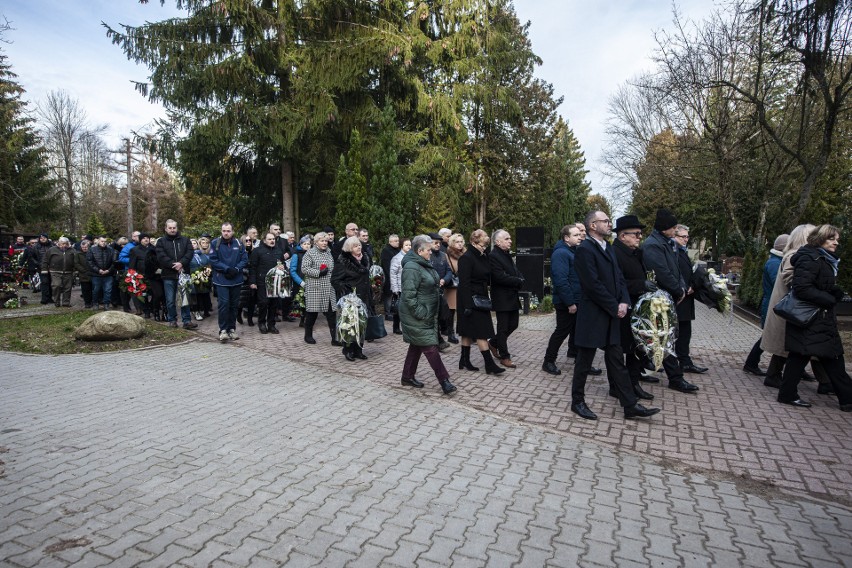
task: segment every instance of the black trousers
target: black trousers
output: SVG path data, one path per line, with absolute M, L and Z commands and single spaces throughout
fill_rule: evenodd
M 761 342 L 761 338 L 759 337 L 753 346 L 750 352 L 745 361 L 745 366 L 749 367 L 754 368 L 758 367 L 760 362 L 763 351 L 760 346 Z
M 264 324 L 270 327 L 275 327 L 277 310 L 280 302 L 280 298 L 270 298 L 266 296 L 265 284 L 258 286 L 257 303 L 257 325 Z
M 691 365 L 693 364 L 690 354 L 690 346 L 692 334 L 692 320 L 684 320 L 678 322 L 678 337 L 676 341 L 675 348 L 676 355 L 682 366 Z
M 806 365 L 810 360 L 810 356 L 790 352 L 787 358 L 777 399 L 782 402 L 789 402 L 799 398 L 797 388 Z M 829 379 L 840 404 L 852 404 L 852 381 L 846 371 L 844 356 L 833 358 L 818 358 Z
M 609 345 L 603 348 L 605 364 L 610 388 L 617 394 L 622 408 L 633 407 L 638 401 L 624 363 L 624 354 L 620 345 Z M 595 348 L 578 347 L 572 383 L 572 405 L 585 401 L 585 388 L 587 376 L 591 368 L 596 352 Z
M 496 318 L 497 322 L 495 335 L 490 341 L 493 346 L 497 348 L 501 359 L 507 359 L 511 357 L 507 344 L 508 338 L 519 326 L 519 310 L 513 310 L 511 311 L 500 311 L 496 312 Z
M 320 312 L 306 312 L 304 324 L 305 337 L 312 337 L 314 325 Z M 323 312 L 328 325 L 332 340 L 334 340 L 336 336 L 336 312 L 332 310 Z
M 555 363 L 560 349 L 565 339 L 569 337 L 569 352 L 576 351 L 576 347 L 572 345 L 576 326 L 576 313 L 570 313 L 568 307 L 561 304 L 555 306 L 556 318 L 556 327 L 549 340 L 544 360 L 546 362 Z

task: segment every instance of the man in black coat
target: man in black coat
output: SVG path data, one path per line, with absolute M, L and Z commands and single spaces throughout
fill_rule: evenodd
M 695 365 L 690 355 L 690 347 L 692 332 L 692 322 L 695 318 L 695 295 L 692 283 L 693 269 L 692 262 L 688 255 L 687 248 L 689 237 L 689 227 L 679 224 L 675 227 L 674 240 L 677 246 L 678 267 L 688 287 L 686 295 L 677 306 L 679 332 L 676 344 L 676 353 L 682 369 L 686 372 L 703 373 L 709 369 Z
M 448 325 L 449 308 L 443 294 L 443 290 L 448 284 L 452 286 L 452 271 L 450 267 L 447 254 L 441 250 L 441 246 L 442 240 L 439 234 L 435 233 L 428 234 L 432 240 L 432 251 L 430 261 L 431 264 L 439 276 L 439 285 L 441 289 L 441 301 L 438 318 L 439 328 L 438 343 L 439 341 L 439 350 L 442 351 L 450 347 L 450 343 L 443 339 L 443 335 L 450 336 Z M 458 339 L 452 335 L 453 343 L 458 343 Z
M 585 419 L 596 420 L 596 416 L 586 404 L 584 391 L 587 376 L 597 349 L 603 349 L 610 389 L 615 393 L 624 409 L 624 418 L 649 417 L 659 412 L 658 408 L 646 408 L 640 404 L 631 384 L 624 361 L 620 335 L 620 320 L 628 316 L 629 294 L 612 247 L 606 240 L 611 233 L 611 221 L 603 211 L 593 211 L 587 215 L 585 222 L 588 238 L 578 246 L 575 258 L 575 267 L 581 283 L 582 299 L 577 311 L 577 329 L 583 331 L 577 335 L 576 345 L 578 349 L 572 383 L 572 399 L 571 410 Z
M 642 246 L 644 263 L 648 270 L 653 270 L 655 274 L 656 284 L 671 295 L 677 305 L 686 299 L 690 289 L 688 281 L 691 277 L 691 269 L 686 275 L 682 273 L 678 256 L 678 244 L 673 240 L 676 232 L 677 222 L 675 217 L 669 210 L 662 208 L 657 211 L 654 230 Z M 691 365 L 687 367 L 683 367 L 682 371 L 701 373 L 708 369 Z M 679 334 L 684 334 L 684 329 L 679 329 Z M 691 326 L 687 333 L 691 334 Z
M 649 291 L 656 290 L 656 285 L 647 281 L 642 251 L 640 247 L 643 226 L 634 214 L 618 218 L 615 229 L 616 237 L 613 247 L 628 290 L 631 306 L 635 305 L 640 296 Z M 630 316 L 621 320 L 621 333 L 622 347 L 625 353 L 626 365 L 634 390 L 639 398 L 649 400 L 654 397 L 646 392 L 638 385 L 642 377 L 643 363 L 635 349 L 636 345 L 632 334 Z M 696 392 L 700 388 L 685 381 L 677 359 L 669 354 L 662 362 L 669 381 L 669 388 L 687 393 Z M 655 376 L 650 382 L 659 382 Z
M 392 260 L 400 251 L 400 237 L 396 234 L 392 234 L 388 237 L 388 241 L 380 253 L 380 264 L 383 270 L 385 276 L 382 293 L 382 297 L 386 321 L 393 321 L 393 316 L 390 312 L 391 302 L 393 295 L 391 290 L 390 275 L 390 265 Z
M 510 234 L 502 229 L 497 229 L 492 235 L 493 248 L 489 256 L 489 261 L 491 272 L 491 296 L 493 309 L 496 313 L 497 324 L 495 336 L 489 342 L 490 350 L 504 367 L 515 368 L 507 345 L 508 337 L 518 328 L 519 320 L 520 301 L 518 293 L 524 283 L 524 277 L 518 269 L 510 254 L 512 240 Z
M 165 234 L 158 240 L 155 248 L 157 260 L 161 269 L 161 276 L 163 283 L 168 322 L 170 327 L 177 327 L 177 317 L 176 298 L 178 291 L 178 279 L 181 272 L 189 272 L 189 266 L 193 256 L 193 250 L 189 238 L 181 235 L 176 221 L 168 219 L 165 224 Z M 191 321 L 190 307 L 188 303 L 181 306 L 181 318 L 185 329 L 196 329 L 198 325 Z

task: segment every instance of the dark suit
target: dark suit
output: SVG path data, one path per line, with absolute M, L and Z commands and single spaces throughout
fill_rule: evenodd
M 496 313 L 497 321 L 496 335 L 491 342 L 498 350 L 500 359 L 509 359 L 510 355 L 507 344 L 508 336 L 518 328 L 520 303 L 518 293 L 524 282 L 523 276 L 517 268 L 509 253 L 498 247 L 494 247 L 489 256 L 489 260 L 491 271 L 491 296 L 493 309 Z
M 633 390 L 624 361 L 623 351 L 621 346 L 620 319 L 617 314 L 619 303 L 629 304 L 630 300 L 626 285 L 612 246 L 607 244 L 605 250 L 590 236 L 578 246 L 575 258 L 575 268 L 580 280 L 582 295 L 577 314 L 577 336 L 576 343 L 578 350 L 572 383 L 572 404 L 585 403 L 584 392 L 587 375 L 592 365 L 596 349 L 603 349 L 605 356 L 605 361 L 610 388 L 616 392 L 622 406 L 627 408 L 636 404 L 638 400 Z
M 695 317 L 695 293 L 684 296 L 683 300 L 678 304 L 676 309 L 678 316 L 679 327 L 678 334 L 675 346 L 676 355 L 682 366 L 693 364 L 690 354 L 691 332 L 691 324 Z M 682 248 L 678 246 L 677 255 L 678 267 L 687 288 L 691 285 L 693 271 L 692 270 L 692 263 L 686 251 Z
M 631 322 L 632 311 L 639 297 L 645 293 L 646 272 L 643 260 L 643 249 L 631 249 L 616 239 L 613 246 L 618 262 L 623 274 L 630 298 L 631 310 L 626 318 L 621 319 L 621 333 L 622 347 L 625 353 L 626 365 L 632 385 L 637 385 L 643 370 L 643 362 L 635 351 L 635 341 L 632 335 Z M 664 359 L 663 363 L 668 379 L 673 380 L 682 379 L 683 374 L 677 361 L 673 356 L 669 355 Z

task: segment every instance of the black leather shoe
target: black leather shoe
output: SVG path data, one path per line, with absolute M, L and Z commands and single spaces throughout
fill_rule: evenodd
M 659 383 L 660 381 L 659 377 L 643 373 L 640 376 L 639 380 L 644 382 L 651 383 Z
M 844 404 L 840 405 L 840 410 L 843 412 L 852 412 L 852 404 Z
M 397 334 L 400 335 L 404 332 L 402 332 L 401 329 L 393 329 L 393 334 Z
M 830 395 L 834 395 L 835 393 L 833 388 L 831 384 L 820 384 L 817 389 L 817 394 Z
M 266 325 L 267 324 L 261 323 L 258 324 L 258 329 L 261 334 L 266 334 L 268 333 L 268 329 Z
M 355 355 L 355 358 L 362 360 L 367 360 L 368 358 L 369 357 L 362 353 L 360 353 Z
M 406 378 L 404 377 L 400 379 L 403 386 L 410 386 L 416 388 L 423 388 L 425 384 L 415 378 Z
M 448 341 L 453 344 L 457 344 L 459 343 L 459 339 L 454 333 L 450 333 L 447 338 Z
M 355 361 L 355 357 L 350 353 L 348 351 L 344 353 L 344 355 L 347 361 Z
M 269 326 L 268 328 L 268 332 L 274 334 L 278 334 L 280 333 L 276 326 Z
M 575 359 L 578 353 L 569 351 L 570 352 L 566 352 L 566 358 L 571 359 Z
M 811 382 L 816 380 L 812 375 L 804 371 L 803 371 L 802 375 L 801 380 L 807 382 Z
M 757 376 L 766 376 L 766 372 L 756 366 L 745 365 L 743 368 L 743 372 Z
M 682 379 L 678 380 L 670 381 L 669 382 L 668 388 L 684 393 L 694 393 L 698 391 L 699 387 L 688 382 Z
M 591 367 L 588 373 L 589 375 L 598 376 L 602 374 L 602 369 L 594 367 Z
M 343 343 L 334 339 L 331 340 L 331 345 L 336 347 L 337 346 L 343 346 Z
M 781 378 L 777 376 L 767 376 L 764 380 L 764 385 L 771 388 L 776 388 L 776 389 L 780 388 Z
M 624 415 L 625 419 L 634 418 L 644 418 L 652 416 L 660 412 L 660 408 L 647 408 L 638 403 L 631 407 L 625 408 L 624 411 Z
M 316 340 L 311 336 L 306 336 L 304 339 L 305 342 L 309 344 L 316 344 Z
M 654 395 L 645 391 L 642 387 L 638 385 L 634 385 L 633 389 L 635 394 L 639 399 L 646 400 L 654 400 Z
M 571 404 L 571 411 L 578 415 L 582 418 L 589 420 L 597 420 L 598 418 L 596 414 L 589 409 L 585 402 L 579 402 L 581 403 Z
M 797 407 L 808 408 L 812 406 L 812 404 L 801 399 L 797 399 L 790 401 L 784 401 L 779 399 L 779 402 L 789 405 Z
M 700 374 L 706 373 L 710 369 L 706 368 L 697 366 L 694 364 L 690 364 L 688 365 L 682 366 L 682 371 L 691 373 Z
M 556 363 L 545 361 L 542 366 L 542 370 L 552 375 L 561 375 L 561 370 L 554 364 Z
M 441 385 L 442 390 L 444 394 L 450 394 L 457 391 L 457 389 L 453 384 L 448 381 L 450 380 L 445 380 Z

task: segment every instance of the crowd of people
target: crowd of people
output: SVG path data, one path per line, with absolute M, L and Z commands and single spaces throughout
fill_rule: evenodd
M 259 334 L 279 334 L 277 322 L 300 322 L 306 344 L 317 345 L 313 330 L 320 313 L 326 318 L 332 346 L 339 347 L 348 362 L 369 358 L 363 347 L 372 339 L 365 322 L 378 317 L 392 322 L 392 331 L 409 345 L 401 376 L 401 385 L 423 388 L 415 373 L 424 354 L 445 394 L 457 391 L 441 356 L 452 344 L 460 344 L 459 371 L 479 372 L 471 349 L 475 342 L 485 373 L 499 375 L 515 367 L 509 340 L 519 324 L 520 292 L 526 281 L 511 255 L 512 238 L 507 230 L 473 230 L 468 240 L 448 229 L 406 238 L 393 234 L 376 257 L 367 229 L 348 223 L 343 237 L 336 239 L 333 227 L 299 238 L 273 223 L 263 235 L 254 226 L 238 237 L 231 223 L 222 223 L 220 235 L 201 234 L 196 240 L 180 234 L 176 221 L 168 220 L 160 237 L 138 232 L 109 244 L 104 236 L 86 237 L 73 246 L 65 236 L 52 243 L 45 234 L 27 244 L 19 237 L 11 252 L 22 252 L 27 273 L 41 285 L 42 303 L 70 307 L 73 275 L 79 276 L 84 306 L 93 309 L 119 308 L 175 327 L 196 328 L 196 321 L 213 316 L 212 293 L 217 299 L 218 339 L 223 342 L 239 339 L 237 324 L 255 326 Z M 658 209 L 652 230 L 643 238 L 646 227 L 633 215 L 621 216 L 614 224 L 604 211 L 591 211 L 582 222 L 564 226 L 551 258 L 552 295 L 557 321 L 543 355 L 542 372 L 560 376 L 559 353 L 567 339 L 567 358 L 573 359 L 571 410 L 583 419 L 598 419 L 585 400 L 586 377 L 603 373 L 592 364 L 598 350 L 602 350 L 610 394 L 621 405 L 625 418 L 647 418 L 660 411 L 643 405 L 655 397 L 641 385 L 661 381 L 646 370 L 655 369 L 631 329 L 631 312 L 644 294 L 663 290 L 676 308 L 677 340 L 660 362 L 670 389 L 689 395 L 700 390 L 684 376 L 708 372 L 691 358 L 690 347 L 696 300 L 696 272 L 688 254 L 689 230 L 667 209 Z M 852 411 L 852 381 L 847 373 L 834 308 L 844 295 L 837 283 L 839 229 L 829 225 L 801 225 L 776 240 L 764 270 L 764 301 L 761 311 L 762 335 L 745 361 L 744 371 L 765 377 L 765 385 L 779 389 L 778 402 L 799 407 L 811 406 L 798 396 L 797 386 L 810 362 L 822 394 L 836 394 L 842 411 Z M 772 308 L 788 293 L 819 312 L 808 328 L 791 324 L 775 314 Z M 352 297 L 366 319 L 338 322 L 339 300 Z M 144 277 L 145 294 L 132 290 L 131 273 Z M 759 368 L 762 351 L 772 354 L 767 372 Z M 377 287 L 374 275 L 384 275 Z

